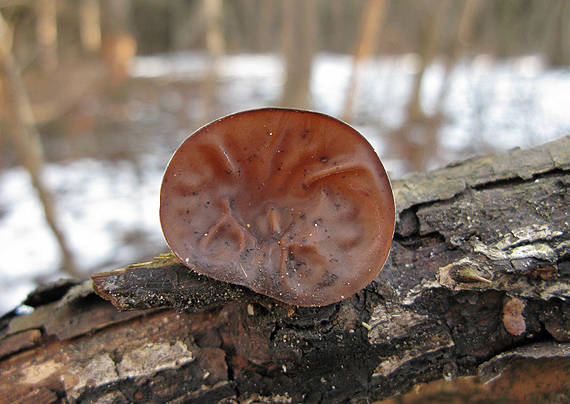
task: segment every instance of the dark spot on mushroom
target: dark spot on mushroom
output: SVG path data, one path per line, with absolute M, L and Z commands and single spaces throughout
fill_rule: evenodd
M 316 287 L 322 288 L 330 286 L 334 284 L 338 278 L 338 276 L 327 271 L 326 270 L 322 276 L 322 281 L 316 285 L 318 286 Z
M 243 112 L 217 120 L 194 133 L 177 150 L 167 167 L 161 189 L 160 219 L 166 241 L 176 256 L 185 264 L 202 275 L 245 286 L 257 292 L 292 305 L 319 306 L 334 303 L 359 291 L 375 278 L 387 258 L 393 233 L 395 214 L 392 191 L 384 169 L 373 149 L 358 132 L 346 124 L 326 115 L 304 111 L 271 108 Z M 311 133 L 309 151 L 305 137 Z M 268 126 L 273 134 L 267 137 Z M 302 136 L 287 136 L 290 132 Z

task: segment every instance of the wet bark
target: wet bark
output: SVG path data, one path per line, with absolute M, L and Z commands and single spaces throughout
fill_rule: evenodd
M 570 281 L 570 248 L 567 187 L 570 181 L 570 136 L 543 146 L 492 157 L 477 158 L 432 172 L 415 174 L 393 183 L 399 216 L 390 258 L 378 277 L 360 293 L 334 305 L 318 308 L 289 307 L 244 289 L 197 276 L 168 256 L 95 276 L 91 282 L 64 282 L 36 291 L 26 301 L 35 311 L 18 317 L 14 312 L 0 320 L 0 396 L 11 402 L 134 402 L 371 402 L 406 392 L 419 383 L 456 379 L 462 395 L 474 386 L 465 387 L 466 380 L 489 383 L 473 393 L 475 397 L 517 402 L 568 401 L 570 366 Z M 125 311 L 120 311 L 93 292 L 93 284 L 98 293 Z

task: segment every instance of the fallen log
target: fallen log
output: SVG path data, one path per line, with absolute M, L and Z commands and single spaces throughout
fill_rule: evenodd
M 567 188 L 570 181 L 570 136 L 530 150 L 515 150 L 506 154 L 472 159 L 433 172 L 414 174 L 393 182 L 398 219 L 389 260 L 375 280 L 359 293 L 336 304 L 318 308 L 291 307 L 243 288 L 199 276 L 168 255 L 143 263 L 100 274 L 85 282 L 63 281 L 37 290 L 24 302 L 35 309 L 27 315 L 8 314 L 0 320 L 0 397 L 9 402 L 331 402 L 369 402 L 403 394 L 420 383 L 457 380 L 457 395 L 518 401 L 554 400 L 567 401 L 570 394 L 570 248 Z

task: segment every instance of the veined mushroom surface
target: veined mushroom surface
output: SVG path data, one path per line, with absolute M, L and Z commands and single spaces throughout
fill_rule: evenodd
M 166 240 L 175 255 L 192 270 L 219 280 L 241 285 L 291 305 L 306 306 L 321 306 L 337 302 L 358 292 L 374 279 L 387 259 L 394 231 L 395 213 L 394 200 L 388 176 L 373 148 L 355 129 L 336 119 L 320 113 L 299 110 L 267 108 L 236 113 L 217 120 L 201 128 L 184 141 L 170 161 L 164 175 L 160 197 L 160 220 Z

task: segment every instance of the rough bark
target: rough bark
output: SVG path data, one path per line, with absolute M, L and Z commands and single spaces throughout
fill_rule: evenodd
M 477 158 L 430 173 L 414 174 L 393 183 L 398 211 L 398 223 L 389 260 L 377 278 L 361 292 L 339 303 L 319 308 L 289 307 L 244 289 L 197 276 L 168 256 L 95 276 L 84 283 L 63 282 L 34 292 L 25 303 L 36 308 L 28 315 L 5 315 L 0 326 L 0 396 L 11 402 L 229 402 L 368 402 L 404 393 L 417 383 L 456 378 L 465 383 L 464 376 L 473 375 L 486 382 L 491 399 L 518 402 L 543 399 L 568 402 L 570 371 L 570 320 L 568 299 L 570 295 L 570 249 L 567 188 L 570 181 L 570 136 L 532 150 L 516 150 L 500 156 Z M 120 311 L 93 293 L 93 284 L 99 293 L 125 311 Z

